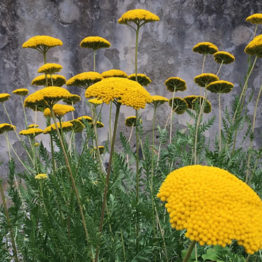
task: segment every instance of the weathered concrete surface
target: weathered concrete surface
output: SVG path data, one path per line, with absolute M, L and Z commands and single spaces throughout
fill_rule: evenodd
M 68 78 L 80 72 L 92 70 L 92 54 L 90 50 L 80 48 L 79 43 L 85 37 L 91 35 L 99 35 L 109 40 L 112 44 L 111 48 L 97 51 L 97 71 L 101 72 L 114 68 L 119 68 L 130 74 L 134 72 L 135 35 L 130 28 L 117 23 L 118 18 L 127 10 L 137 8 L 147 9 L 160 16 L 160 22 L 146 24 L 141 31 L 139 42 L 138 72 L 147 74 L 152 80 L 152 84 L 147 88 L 151 93 L 171 97 L 164 85 L 164 80 L 171 76 L 178 76 L 186 80 L 188 88 L 187 92 L 177 94 L 183 96 L 191 94 L 199 94 L 200 90 L 193 82 L 193 77 L 201 72 L 202 57 L 198 54 L 192 52 L 192 46 L 201 41 L 209 41 L 214 43 L 222 50 L 232 52 L 236 57 L 236 63 L 222 67 L 221 79 L 232 81 L 235 85 L 233 92 L 222 96 L 223 107 L 230 105 L 232 98 L 240 93 L 240 87 L 247 69 L 247 56 L 243 51 L 245 46 L 252 38 L 254 26 L 245 22 L 245 18 L 252 13 L 262 12 L 262 2 L 258 0 L 164 0 L 160 1 L 154 0 L 103 0 L 99 1 L 89 0 L 5 0 L 0 2 L 0 84 L 1 92 L 10 92 L 17 88 L 27 87 L 34 92 L 35 87 L 30 86 L 30 82 L 37 74 L 37 69 L 43 62 L 41 56 L 34 50 L 20 48 L 22 43 L 32 36 L 37 35 L 50 35 L 61 39 L 65 44 L 61 47 L 53 48 L 48 54 L 48 62 L 57 62 L 63 65 L 62 74 Z M 20 131 L 23 127 L 22 111 L 17 97 L 12 97 L 6 104 L 13 121 Z M 262 83 L 260 72 L 261 63 L 259 60 L 250 81 L 249 94 L 251 89 L 257 94 L 259 87 Z M 146 132 L 151 132 L 152 108 L 148 107 L 141 111 Z M 255 141 L 258 147 L 262 145 L 260 130 L 262 126 L 262 112 L 258 110 Z M 169 109 L 165 104 L 158 111 L 158 124 L 164 125 Z M 205 72 L 216 72 L 218 66 L 211 57 L 207 57 Z M 7 157 L 5 140 L 1 138 L 0 143 L 0 161 L 6 162 Z M 124 122 L 124 117 L 135 114 L 132 109 L 122 107 L 120 123 Z M 175 125 L 183 126 L 189 118 L 185 116 L 176 116 Z M 209 97 L 213 104 L 213 114 L 217 114 L 217 96 L 212 93 Z M 85 113 L 84 102 L 77 106 L 78 115 Z M 100 134 L 102 144 L 108 135 L 105 128 Z M 104 109 L 103 114 L 103 120 L 107 125 L 108 119 L 108 109 Z M 254 100 L 247 109 L 251 117 L 255 103 Z M 83 90 L 70 87 L 70 91 L 83 95 Z M 8 121 L 1 108 L 1 122 Z M 27 110 L 29 118 L 33 123 L 33 111 Z M 15 134 L 10 134 L 11 143 L 15 143 L 16 139 Z M 215 127 L 207 135 L 212 136 L 217 132 Z M 128 134 L 128 130 L 121 124 L 119 128 Z M 40 121 L 44 128 L 44 119 L 39 117 Z

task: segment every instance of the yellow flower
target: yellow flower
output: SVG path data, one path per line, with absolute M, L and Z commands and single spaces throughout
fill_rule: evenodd
M 130 106 L 136 109 L 144 108 L 146 104 L 152 102 L 151 96 L 140 84 L 135 81 L 130 80 L 125 78 L 114 77 L 112 78 L 107 78 L 91 86 L 86 90 L 85 95 L 86 98 L 95 97 L 102 100 L 103 102 L 108 104 L 111 101 L 119 103 L 128 106 Z
M 47 174 L 39 174 L 35 176 L 35 179 L 38 180 L 43 180 L 48 178 Z
M 66 78 L 64 76 L 57 74 L 52 75 L 46 74 L 48 75 L 40 75 L 36 77 L 32 80 L 32 85 L 43 86 L 47 85 L 48 86 L 61 86 L 65 84 L 66 82 Z M 46 79 L 47 77 L 47 81 Z
M 199 86 L 204 87 L 210 83 L 215 81 L 219 80 L 219 77 L 217 75 L 210 73 L 202 73 L 202 74 L 195 76 L 194 80 Z
M 136 116 L 130 116 L 125 119 L 125 124 L 127 127 L 136 126 L 137 122 L 136 121 Z M 140 124 L 142 124 L 142 119 L 140 119 Z
M 87 88 L 89 86 L 97 82 L 102 80 L 102 75 L 96 72 L 92 72 L 92 71 L 90 72 L 84 72 L 76 75 L 68 80 L 66 83 L 67 86 L 78 86 L 83 88 Z
M 104 125 L 102 122 L 98 121 L 96 121 L 96 124 L 97 128 L 101 128 L 105 126 Z
M 235 61 L 235 57 L 231 53 L 224 51 L 219 51 L 215 53 L 214 52 L 213 56 L 216 62 L 220 64 L 223 63 L 223 64 L 227 64 L 231 63 Z
M 26 96 L 28 94 L 29 90 L 25 88 L 20 88 L 22 89 L 17 89 L 11 92 L 14 94 L 22 96 Z
M 254 24 L 262 24 L 262 13 L 258 13 L 251 15 L 246 18 L 246 21 L 251 23 Z
M 174 99 L 169 99 L 169 106 L 172 107 L 172 100 L 173 102 L 173 111 L 178 114 L 183 114 L 186 110 L 188 107 L 187 103 L 183 98 L 177 97 L 172 98 Z
M 61 117 L 65 115 L 66 113 L 70 112 L 75 111 L 75 108 L 74 107 L 69 105 L 55 104 L 52 109 L 56 117 Z M 51 117 L 51 110 L 48 108 L 47 107 L 44 111 L 44 116 L 49 117 Z
M 99 152 L 101 154 L 105 153 L 104 152 L 104 146 L 98 146 Z M 98 149 L 95 147 L 92 149 L 95 151 Z
M 0 124 L 0 134 L 5 133 L 3 132 L 7 132 L 15 130 L 17 128 L 15 126 L 7 123 L 4 123 Z
M 24 101 L 24 106 L 35 110 L 37 106 L 37 110 L 40 109 L 40 110 L 47 107 L 51 107 L 57 102 L 62 99 L 65 99 L 71 96 L 71 93 L 67 90 L 61 87 L 53 86 L 49 86 L 51 87 L 46 87 L 35 92 L 28 96 Z
M 89 116 L 81 116 L 77 118 L 78 120 L 82 122 L 87 121 L 88 122 L 92 122 L 92 118 Z
M 122 77 L 127 78 L 128 76 L 124 71 L 117 69 L 113 69 L 106 71 L 101 74 L 102 76 L 102 77 L 106 78 L 111 77 Z
M 84 125 L 81 121 L 77 119 L 74 119 L 69 121 L 71 124 L 72 122 L 74 132 L 82 132 L 82 130 L 83 130 L 85 126 Z
M 187 102 L 189 110 L 190 109 L 192 109 L 192 104 L 193 100 L 197 98 L 199 96 L 195 95 L 192 95 L 184 97 L 184 100 Z
M 101 37 L 97 36 L 88 36 L 81 41 L 80 46 L 84 48 L 91 48 L 95 50 L 102 48 L 109 48 L 111 45 L 109 41 Z
M 168 98 L 161 96 L 157 95 L 153 95 L 152 98 L 152 102 L 150 103 L 156 106 L 158 106 L 166 102 L 168 102 Z
M 37 141 L 35 144 L 34 142 L 34 147 L 38 147 L 40 145 Z
M 3 102 L 8 100 L 10 96 L 10 94 L 6 93 L 0 93 L 0 102 Z
M 218 80 L 220 81 L 216 81 L 209 84 L 209 85 L 205 88 L 211 92 L 216 93 L 229 93 L 232 89 L 234 86 L 234 84 L 230 82 L 222 80 Z
M 262 34 L 257 36 L 256 36 L 246 47 L 244 51 L 246 51 L 244 52 L 250 55 L 256 55 L 254 56 L 262 57 Z
M 195 110 L 198 108 L 200 108 L 201 105 L 204 101 L 204 107 L 203 112 L 206 113 L 210 113 L 212 109 L 211 103 L 205 98 L 202 96 L 197 96 L 192 102 L 192 109 Z
M 60 71 L 62 68 L 63 67 L 59 64 L 53 63 L 47 63 L 43 65 L 38 69 L 38 73 L 53 74 Z
M 43 133 L 43 130 L 39 128 L 35 128 L 33 127 L 28 129 L 22 130 L 18 133 L 21 135 L 28 136 L 37 136 L 39 134 Z
M 165 84 L 167 88 L 170 92 L 185 91 L 187 87 L 186 86 L 186 82 L 182 78 L 176 77 L 172 77 L 168 78 L 165 82 Z
M 196 52 L 200 53 L 201 54 L 215 54 L 213 53 L 218 52 L 218 50 L 217 46 L 212 43 L 208 42 L 201 42 L 197 44 L 193 47 L 193 51 Z
M 216 245 L 225 246 L 235 240 L 244 247 L 247 253 L 252 254 L 262 248 L 262 202 L 258 195 L 246 184 L 227 171 L 216 167 L 194 165 L 180 168 L 170 173 L 162 184 L 157 197 L 166 202 L 165 206 L 169 214 L 171 227 L 180 230 L 187 230 L 186 237 L 201 244 Z
M 61 129 L 62 126 L 62 130 L 65 131 L 69 131 L 73 129 L 73 125 L 74 124 L 70 123 L 70 121 L 65 121 L 67 122 L 61 122 L 62 125 L 60 125 L 60 122 L 57 123 L 58 129 Z M 55 124 L 53 124 L 48 126 L 44 129 L 43 133 L 46 134 L 52 132 L 56 130 L 56 128 Z
M 147 76 L 144 74 L 137 74 L 137 81 L 140 85 L 145 86 L 147 86 L 150 82 L 151 84 L 151 79 Z M 136 75 L 134 74 L 132 74 L 128 76 L 128 79 L 135 81 L 136 81 Z
M 37 124 L 31 124 L 26 127 L 28 128 L 36 128 L 40 126 Z
M 38 35 L 36 36 L 30 38 L 30 39 L 23 43 L 22 47 L 25 48 L 31 48 L 36 49 L 41 52 L 45 53 L 51 48 L 57 46 L 62 46 L 63 44 L 64 43 L 60 40 L 56 38 L 49 36 L 42 35 Z
M 124 13 L 118 21 L 118 23 L 123 24 L 127 24 L 128 21 L 133 22 L 137 24 L 141 23 L 145 24 L 143 23 L 158 21 L 160 20 L 158 16 L 154 14 L 147 10 L 141 9 L 132 9 L 134 10 L 130 10 Z
M 72 104 L 74 104 L 80 101 L 81 101 L 81 97 L 79 95 L 73 94 L 71 96 L 65 99 L 63 99 L 64 102 L 71 105 Z
M 95 105 L 99 105 L 103 103 L 103 101 L 99 99 L 95 98 L 88 100 L 89 103 L 91 103 Z

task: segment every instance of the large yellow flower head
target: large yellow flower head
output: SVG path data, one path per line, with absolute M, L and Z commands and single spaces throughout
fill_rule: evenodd
M 96 50 L 102 48 L 109 48 L 111 45 L 109 41 L 104 38 L 97 36 L 88 36 L 81 41 L 80 46 L 84 48 L 90 48 Z
M 42 35 L 38 35 L 36 36 L 30 38 L 30 39 L 23 43 L 22 47 L 25 48 L 32 48 L 37 50 L 43 53 L 45 53 L 51 48 L 57 46 L 62 46 L 63 44 L 64 43 L 60 40 L 56 38 L 50 36 Z
M 245 53 L 249 54 L 250 55 L 254 55 L 260 57 L 262 57 L 262 34 L 261 34 L 257 36 L 245 47 Z
M 85 93 L 85 98 L 95 97 L 102 100 L 103 102 L 108 104 L 111 101 L 119 103 L 128 106 L 132 107 L 136 109 L 144 108 L 146 104 L 152 102 L 152 98 L 150 94 L 140 84 L 135 81 L 130 80 L 125 78 L 113 77 L 111 78 L 106 78 L 99 82 L 94 84 L 87 89 Z
M 93 120 L 92 121 L 92 117 L 84 115 L 85 116 L 81 116 L 77 118 L 78 120 L 84 123 L 85 122 L 89 122 L 90 124 Z
M 188 106 L 189 109 L 193 109 L 193 100 L 197 98 L 199 96 L 197 95 L 190 95 L 183 98 L 186 102 L 187 102 Z
M 251 23 L 254 24 L 262 24 L 262 13 L 258 13 L 251 15 L 246 18 L 246 21 Z
M 224 51 L 219 51 L 215 53 L 214 52 L 213 56 L 216 62 L 220 64 L 223 63 L 223 64 L 227 64 L 231 63 L 235 61 L 235 57 L 231 53 Z
M 204 103 L 204 107 L 203 112 L 206 113 L 210 113 L 212 109 L 211 103 L 206 98 L 202 96 L 198 96 L 193 100 L 192 101 L 192 109 L 194 110 L 199 109 L 202 104 L 203 103 Z
M 197 44 L 193 47 L 193 51 L 201 54 L 213 54 L 218 51 L 218 50 L 217 46 L 212 43 L 208 42 L 201 42 Z
M 0 102 L 3 102 L 8 100 L 10 96 L 10 94 L 6 93 L 0 93 Z
M 150 82 L 151 84 L 151 79 L 147 76 L 144 74 L 137 74 L 137 81 L 140 85 L 145 86 L 147 86 Z M 135 81 L 136 81 L 136 74 L 132 74 L 128 76 L 128 79 Z
M 152 97 L 152 101 L 151 104 L 155 105 L 153 106 L 158 106 L 164 103 L 169 101 L 168 98 L 161 96 L 157 95 L 153 95 Z
M 39 174 L 38 173 L 35 177 L 36 180 L 44 180 L 48 178 L 48 175 L 43 173 Z
M 243 245 L 247 253 L 252 254 L 262 248 L 262 202 L 258 195 L 246 184 L 235 176 L 227 171 L 216 167 L 194 165 L 180 168 L 170 173 L 162 184 L 157 197 L 166 203 L 166 207 L 170 217 L 170 222 L 172 227 L 178 230 L 186 230 L 186 236 L 193 241 L 197 241 L 201 245 L 218 245 L 225 246 L 235 240 L 237 240 L 239 245 Z
M 28 129 L 22 130 L 18 133 L 21 135 L 27 136 L 31 136 L 33 137 L 38 135 L 39 134 L 43 133 L 43 130 L 39 128 L 35 128 L 33 127 Z
M 78 86 L 86 89 L 86 88 L 95 83 L 102 80 L 102 78 L 103 78 L 101 74 L 97 72 L 93 72 L 92 71 L 88 72 L 84 72 L 76 75 L 69 79 L 66 83 L 67 86 Z
M 172 108 L 175 113 L 179 114 L 183 114 L 186 110 L 188 107 L 187 103 L 183 98 L 177 97 L 172 98 L 174 99 L 169 99 L 169 105 L 171 108 L 173 103 L 173 108 Z
M 219 80 L 219 77 L 217 75 L 210 73 L 203 73 L 199 75 L 198 75 L 195 77 L 194 78 L 195 84 L 196 82 L 199 86 L 204 87 L 208 85 L 209 83 Z
M 79 95 L 73 94 L 71 96 L 65 99 L 63 99 L 63 103 L 64 102 L 71 105 L 76 103 L 80 101 L 81 101 L 81 97 Z
M 102 100 L 95 98 L 88 100 L 88 102 L 96 106 L 100 105 L 104 102 Z
M 216 93 L 227 93 L 231 92 L 231 91 L 234 86 L 234 84 L 228 81 L 222 80 L 218 80 L 220 81 L 215 81 L 209 84 L 209 85 L 205 88 L 211 92 Z
M 182 78 L 176 77 L 172 77 L 168 78 L 165 82 L 165 84 L 167 88 L 170 92 L 185 91 L 187 87 L 186 86 L 186 82 Z
M 34 110 L 40 110 L 47 107 L 51 107 L 57 102 L 62 99 L 66 99 L 70 97 L 72 94 L 67 90 L 61 87 L 53 86 L 49 86 L 51 87 L 46 87 L 35 92 L 28 96 L 24 101 L 24 106 L 30 108 Z
M 128 127 L 136 126 L 137 122 L 136 120 L 136 116 L 128 116 L 130 117 L 126 117 L 125 121 L 125 125 Z M 140 124 L 142 124 L 142 119 L 140 119 Z
M 68 121 L 74 126 L 72 127 L 75 133 L 79 132 L 83 132 L 81 131 L 83 130 L 85 126 L 84 125 L 81 121 L 77 119 L 73 119 L 73 120 Z
M 65 121 L 67 122 L 61 122 L 61 125 L 59 121 L 57 124 L 58 129 L 61 129 L 66 132 L 69 131 L 71 131 L 73 129 L 73 125 L 74 124 L 70 123 L 70 121 Z M 45 134 L 53 132 L 57 129 L 56 128 L 55 124 L 53 124 L 48 126 L 44 129 L 43 133 Z
M 2 123 L 1 125 L 0 123 L 0 134 L 3 134 L 1 133 L 12 131 L 16 129 L 16 126 L 6 123 Z
M 33 85 L 40 86 L 46 86 L 44 85 L 51 86 L 61 86 L 65 84 L 66 82 L 66 78 L 64 76 L 57 74 L 52 75 L 48 74 L 47 75 L 43 74 L 38 76 L 33 79 L 31 84 Z
M 126 24 L 129 22 L 133 22 L 137 24 L 145 23 L 150 22 L 159 21 L 160 19 L 158 16 L 147 10 L 141 9 L 134 9 L 126 12 L 119 18 L 118 23 L 122 24 Z
M 25 88 L 19 88 L 21 89 L 17 89 L 11 92 L 14 94 L 22 96 L 26 96 L 28 94 L 29 90 Z
M 54 113 L 55 116 L 59 118 L 60 117 L 64 116 L 66 113 L 70 112 L 75 111 L 75 108 L 74 107 L 70 105 L 56 104 L 55 104 L 52 109 Z M 47 107 L 44 111 L 44 116 L 49 117 L 51 117 L 51 110 L 48 108 Z
M 43 65 L 38 69 L 38 73 L 53 74 L 60 71 L 62 68 L 63 67 L 59 64 L 53 63 L 47 63 Z
M 105 78 L 112 77 L 120 77 L 127 78 L 128 76 L 124 71 L 117 69 L 110 69 L 112 70 L 105 71 L 100 75 L 103 75 L 101 76 Z

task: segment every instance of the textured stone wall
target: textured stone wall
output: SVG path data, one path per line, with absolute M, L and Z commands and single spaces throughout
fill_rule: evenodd
M 1 92 L 10 92 L 15 89 L 24 87 L 34 91 L 34 87 L 30 86 L 30 82 L 37 74 L 37 69 L 42 63 L 42 57 L 34 50 L 22 49 L 21 44 L 33 35 L 49 35 L 59 38 L 64 42 L 64 46 L 54 48 L 48 54 L 48 62 L 56 62 L 62 64 L 63 68 L 62 73 L 67 79 L 78 73 L 92 70 L 92 54 L 90 50 L 80 48 L 79 43 L 85 37 L 91 35 L 99 35 L 109 40 L 112 44 L 111 48 L 98 51 L 97 60 L 97 71 L 101 72 L 114 68 L 122 69 L 129 74 L 134 73 L 134 62 L 135 40 L 134 33 L 127 27 L 117 23 L 118 18 L 127 10 L 137 8 L 147 9 L 156 14 L 160 17 L 160 22 L 146 24 L 141 31 L 139 42 L 138 72 L 147 74 L 152 80 L 152 84 L 147 88 L 151 93 L 171 97 L 164 85 L 164 80 L 171 76 L 179 76 L 187 81 L 188 90 L 180 96 L 192 94 L 199 94 L 199 88 L 193 83 L 193 77 L 201 72 L 201 55 L 192 52 L 192 46 L 201 41 L 209 41 L 214 43 L 222 50 L 232 52 L 236 57 L 236 62 L 223 67 L 221 78 L 235 83 L 235 87 L 231 94 L 222 96 L 222 103 L 224 107 L 230 105 L 232 98 L 240 93 L 240 85 L 243 81 L 244 75 L 247 70 L 247 56 L 243 51 L 245 46 L 252 38 L 254 27 L 245 22 L 245 18 L 252 13 L 262 12 L 262 2 L 258 0 L 136 0 L 36 0 L 2 0 L 0 4 L 0 84 Z M 22 111 L 18 99 L 13 97 L 6 105 L 12 118 L 20 131 L 23 127 Z M 259 60 L 250 81 L 249 92 L 254 91 L 256 95 L 262 82 L 260 71 L 261 64 Z M 261 104 L 258 112 L 256 128 L 256 142 L 258 146 L 262 145 L 261 133 L 262 121 Z M 152 109 L 148 106 L 142 114 L 146 131 L 151 132 Z M 164 105 L 158 112 L 158 124 L 164 125 L 168 112 L 168 106 Z M 3 137 L 0 141 L 0 161 L 7 162 L 6 144 Z M 205 71 L 215 73 L 218 66 L 210 56 L 206 62 Z M 127 116 L 135 114 L 132 109 L 122 107 L 121 111 L 120 122 Z M 175 127 L 184 125 L 190 119 L 185 115 L 176 118 Z M 217 95 L 209 95 L 213 105 L 213 114 L 217 115 Z M 103 120 L 106 124 L 108 120 L 108 108 L 103 111 Z M 14 134 L 10 134 L 10 138 L 15 147 L 19 147 Z M 106 130 L 100 132 L 101 144 L 106 138 Z M 249 115 L 253 114 L 254 100 L 248 108 Z M 1 107 L 1 122 L 8 121 Z M 85 114 L 84 102 L 78 106 L 78 110 Z M 72 88 L 69 91 L 83 95 L 83 91 Z M 213 136 L 217 130 L 213 128 L 206 136 Z M 33 112 L 27 110 L 29 117 L 33 122 Z M 122 124 L 121 129 L 128 132 Z M 43 118 L 39 117 L 40 121 L 44 124 Z

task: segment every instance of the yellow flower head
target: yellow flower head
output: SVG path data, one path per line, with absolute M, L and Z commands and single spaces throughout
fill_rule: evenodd
M 256 55 L 254 56 L 262 57 L 262 34 L 257 36 L 256 36 L 246 47 L 244 51 L 246 51 L 244 52 L 250 55 Z
M 127 127 L 136 126 L 137 122 L 136 120 L 136 116 L 130 116 L 125 119 L 125 124 Z M 140 119 L 140 124 L 142 124 L 142 119 Z
M 64 102 L 71 105 L 72 104 L 74 104 L 80 101 L 81 101 L 81 97 L 79 95 L 73 94 L 71 96 L 65 99 L 63 99 L 63 103 Z
M 137 81 L 140 85 L 145 86 L 147 86 L 150 82 L 151 84 L 151 79 L 147 76 L 144 74 L 137 74 Z M 136 81 L 136 75 L 134 74 L 132 74 L 128 76 L 128 79 L 135 81 Z
M 208 85 L 209 83 L 219 80 L 219 77 L 217 75 L 210 73 L 203 73 L 199 75 L 198 75 L 194 78 L 195 84 L 196 82 L 199 86 L 204 87 Z
M 34 147 L 38 147 L 40 145 L 37 141 L 35 144 L 34 142 Z
M 49 86 L 51 87 L 46 87 L 35 92 L 28 96 L 24 101 L 24 106 L 32 109 L 35 110 L 35 109 L 40 110 L 47 107 L 51 107 L 57 102 L 62 99 L 65 99 L 71 96 L 71 93 L 67 90 L 61 87 L 53 86 Z
M 187 102 L 188 106 L 189 109 L 193 109 L 192 106 L 192 104 L 193 100 L 197 98 L 199 96 L 195 95 L 192 95 L 184 97 L 184 100 Z
M 55 104 L 52 109 L 56 117 L 61 117 L 65 115 L 66 113 L 70 112 L 75 111 L 75 108 L 74 107 L 70 105 L 56 104 Z M 44 116 L 47 117 L 51 117 L 51 110 L 48 108 L 47 107 L 44 111 Z
M 208 42 L 201 42 L 197 44 L 193 47 L 193 51 L 201 54 L 215 54 L 213 53 L 218 52 L 218 50 L 217 46 L 212 43 Z
M 210 113 L 212 109 L 211 103 L 205 98 L 202 96 L 197 96 L 192 102 L 192 109 L 195 110 L 198 108 L 200 108 L 201 104 L 204 103 L 204 107 L 203 112 L 206 113 Z
M 74 119 L 69 121 L 73 126 L 73 129 L 75 133 L 79 132 L 83 132 L 81 131 L 83 130 L 85 126 L 84 125 L 81 121 L 77 119 Z
M 124 71 L 117 69 L 112 69 L 107 71 L 106 71 L 102 73 L 102 77 L 106 78 L 111 77 L 120 77 L 127 78 L 128 76 Z
M 150 22 L 158 21 L 160 20 L 158 16 L 154 14 L 147 10 L 141 9 L 134 9 L 126 12 L 122 15 L 118 21 L 118 23 L 122 24 L 126 24 L 129 22 L 133 22 L 137 24 L 145 23 Z
M 53 74 L 60 71 L 62 68 L 63 67 L 59 64 L 53 63 L 47 63 L 43 65 L 38 69 L 38 73 Z
M 22 89 L 17 89 L 11 92 L 14 94 L 22 96 L 26 96 L 28 94 L 29 90 L 25 88 L 20 88 Z
M 49 36 L 42 35 L 38 35 L 36 36 L 30 38 L 30 39 L 23 43 L 22 47 L 25 48 L 32 48 L 44 53 L 48 51 L 48 49 L 49 49 L 56 46 L 62 46 L 63 44 L 64 43 L 60 40 L 56 38 Z
M 187 87 L 186 86 L 186 82 L 182 78 L 176 77 L 172 77 L 168 78 L 165 82 L 165 84 L 167 88 L 170 92 L 185 91 Z
M 35 176 L 35 179 L 38 180 L 44 180 L 48 178 L 47 174 L 39 174 Z
M 235 61 L 235 57 L 231 53 L 224 51 L 219 51 L 215 53 L 214 52 L 213 56 L 216 62 L 220 64 L 223 63 L 223 64 L 227 64 L 231 63 Z
M 43 74 L 38 76 L 33 79 L 31 84 L 33 85 L 40 86 L 61 86 L 65 84 L 66 82 L 66 78 L 63 76 L 58 74 L 52 75 L 48 74 L 46 75 Z
M 168 102 L 168 98 L 161 96 L 157 95 L 153 95 L 152 97 L 152 101 L 151 104 L 155 105 L 153 106 L 158 106 L 166 102 Z
M 88 100 L 88 102 L 97 106 L 102 104 L 104 102 L 102 100 L 95 98 Z
M 99 152 L 101 154 L 105 153 L 104 152 L 104 148 L 105 150 L 104 146 L 98 146 Z M 98 149 L 95 147 L 92 149 L 95 151 Z
M 61 122 L 62 125 L 60 125 L 59 121 L 57 124 L 58 129 L 61 129 L 66 132 L 69 131 L 71 131 L 73 129 L 73 125 L 74 124 L 70 123 L 70 121 L 65 121 L 67 122 Z M 53 124 L 48 126 L 44 129 L 43 133 L 46 134 L 52 132 L 53 132 L 57 129 L 56 128 L 55 124 Z
M 3 102 L 8 100 L 10 96 L 10 94 L 6 93 L 0 93 L 0 102 Z
M 28 136 L 37 136 L 39 134 L 43 133 L 43 130 L 39 128 L 36 128 L 32 127 L 34 128 L 24 129 L 26 130 L 22 130 L 18 133 L 21 135 Z
M 85 38 L 81 41 L 80 46 L 84 48 L 91 48 L 95 50 L 102 48 L 109 48 L 111 45 L 109 41 L 101 37 L 97 36 L 90 36 Z
M 231 92 L 231 91 L 234 86 L 234 84 L 230 82 L 222 80 L 218 80 L 220 81 L 215 81 L 209 84 L 209 85 L 205 88 L 211 92 L 216 93 L 227 93 Z
M 183 114 L 186 110 L 188 107 L 187 103 L 183 98 L 177 97 L 172 98 L 174 99 L 169 99 L 169 105 L 171 108 L 173 103 L 173 111 L 178 114 Z
M 87 88 L 89 86 L 97 82 L 102 80 L 102 75 L 96 72 L 92 72 L 92 71 L 90 72 L 84 72 L 76 75 L 68 80 L 66 83 L 67 86 L 78 86 L 83 88 Z
M 103 102 L 108 104 L 111 101 L 119 103 L 128 106 L 132 107 L 136 109 L 144 108 L 146 104 L 152 102 L 151 96 L 140 84 L 135 81 L 130 80 L 125 78 L 114 77 L 112 78 L 106 78 L 99 82 L 91 86 L 86 90 L 85 95 L 86 98 L 95 97 L 102 100 Z
M 98 121 L 96 121 L 96 124 L 97 128 L 101 128 L 105 126 L 104 125 L 102 122 Z
M 91 121 L 92 123 L 92 118 L 89 116 L 81 116 L 77 118 L 79 121 L 84 122 L 85 122 L 85 121 L 90 123 Z
M 235 240 L 244 247 L 247 253 L 252 254 L 262 248 L 262 202 L 258 195 L 245 183 L 232 174 L 225 170 L 215 167 L 194 165 L 180 168 L 170 173 L 162 184 L 157 197 L 166 202 L 165 206 L 169 214 L 171 227 L 180 230 L 186 230 L 186 236 L 193 241 L 197 241 L 201 245 L 218 245 L 225 246 Z
M 15 126 L 7 123 L 4 123 L 0 124 L 0 134 L 5 133 L 3 132 L 7 132 L 15 130 L 17 128 Z
M 254 24 L 262 24 L 262 13 L 258 13 L 251 15 L 246 18 L 246 21 L 251 23 Z
M 26 127 L 28 128 L 36 128 L 40 126 L 37 124 L 31 124 Z

